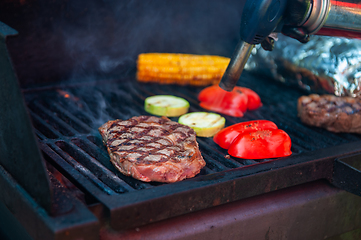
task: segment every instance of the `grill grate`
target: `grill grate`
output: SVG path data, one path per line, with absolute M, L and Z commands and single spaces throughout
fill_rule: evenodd
M 303 125 L 298 118 L 296 106 L 298 97 L 305 93 L 300 90 L 244 73 L 240 82 L 244 86 L 255 90 L 262 99 L 263 107 L 255 111 L 247 112 L 243 118 L 225 116 L 227 126 L 242 121 L 258 119 L 267 119 L 273 121 L 290 135 L 292 142 L 292 156 L 287 158 L 254 160 L 248 159 L 225 158 L 227 152 L 216 145 L 211 138 L 197 138 L 203 156 L 207 164 L 197 177 L 173 184 L 145 183 L 120 174 L 111 164 L 97 128 L 105 122 L 114 119 L 126 119 L 139 115 L 147 115 L 143 108 L 144 100 L 148 96 L 158 94 L 171 94 L 185 98 L 191 103 L 190 111 L 203 111 L 197 100 L 197 95 L 201 89 L 197 87 L 149 84 L 140 84 L 133 79 L 76 87 L 69 86 L 44 90 L 36 89 L 24 91 L 25 97 L 36 134 L 46 160 L 54 166 L 80 189 L 105 205 L 109 212 L 112 225 L 116 228 L 125 228 L 220 204 L 241 198 L 231 186 L 220 188 L 220 184 L 233 180 L 234 185 L 239 183 L 234 179 L 266 171 L 305 161 L 321 149 L 327 149 L 361 140 L 360 136 L 353 134 L 337 134 L 321 129 Z M 182 201 L 179 208 L 165 203 L 170 198 L 174 201 Z M 283 187 L 291 186 L 298 182 L 295 180 L 285 180 Z M 213 192 L 224 196 L 213 196 Z M 142 212 L 141 209 L 147 209 L 147 213 Z M 204 194 L 198 196 L 195 191 Z

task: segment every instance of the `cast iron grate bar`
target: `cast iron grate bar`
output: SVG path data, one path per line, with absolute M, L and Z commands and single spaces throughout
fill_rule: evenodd
M 45 140 L 46 139 L 57 139 L 61 137 L 62 135 L 51 125 L 46 121 L 36 114 L 30 109 L 29 108 L 30 117 L 31 115 L 33 126 L 35 127 L 37 134 L 38 132 L 38 137 Z
M 109 188 L 114 189 L 118 186 L 112 182 L 109 178 L 109 176 L 115 176 L 114 174 L 98 163 L 99 159 L 97 160 L 92 159 L 89 155 L 80 148 L 76 146 L 76 145 L 72 143 L 68 143 L 60 141 L 55 144 L 64 152 L 58 152 L 65 156 L 66 156 L 68 160 L 71 158 L 71 161 L 75 163 L 76 168 L 86 172 L 84 173 L 101 188 L 105 190 L 108 193 L 112 194 L 113 192 L 109 191 Z M 130 185 L 135 189 L 143 189 L 151 187 L 151 185 L 142 182 L 136 181 L 128 177 L 129 181 L 129 185 Z M 110 186 L 105 184 L 104 185 L 104 181 L 107 183 L 111 183 Z M 77 164 L 72 160 L 76 159 L 79 164 Z M 117 171 L 112 170 L 119 175 Z
M 42 104 L 38 101 L 34 101 L 32 105 L 28 107 L 34 112 L 35 112 L 43 119 L 47 122 L 52 123 L 52 126 L 60 133 L 64 136 L 74 136 L 76 132 L 77 131 L 73 128 L 77 126 L 70 125 L 68 124 L 58 117 L 59 114 L 57 112 L 53 112 L 47 108 Z
M 48 104 L 49 111 L 50 110 L 59 114 L 57 116 L 69 125 L 74 125 L 74 129 L 75 129 L 80 133 L 88 133 L 92 131 L 91 127 L 87 124 L 82 121 L 73 115 L 73 114 L 63 107 L 56 102 L 51 102 L 49 106 Z
M 78 171 L 85 176 L 96 185 L 99 189 L 103 190 L 106 194 L 114 194 L 114 190 L 112 189 L 101 181 L 101 176 L 97 176 L 94 174 L 99 174 L 99 171 L 93 172 L 96 169 L 90 163 L 86 161 L 83 151 L 79 148 L 75 146 L 70 143 L 63 141 L 56 141 L 55 145 L 51 145 L 54 151 L 62 157 Z
M 85 107 L 79 102 L 70 101 L 70 100 L 63 97 L 58 97 L 55 102 L 60 106 L 65 109 L 66 109 L 70 112 L 71 112 L 75 118 L 80 119 L 78 120 L 91 128 L 92 128 L 93 122 L 94 117 L 90 114 L 90 110 L 86 109 L 83 111 L 81 111 L 79 110 Z M 76 115 L 75 117 L 74 115 L 75 113 Z
M 71 161 L 66 161 L 66 157 L 63 156 L 57 153 L 57 146 L 49 144 L 40 143 L 40 147 L 43 153 L 45 159 L 51 164 L 60 172 L 66 177 L 73 182 L 75 186 L 76 186 L 84 192 L 91 196 L 96 196 L 100 195 L 105 192 L 96 185 L 98 184 L 94 184 L 89 181 L 89 177 L 85 174 L 77 170 L 82 168 L 79 168 L 74 167 L 74 165 L 78 164 Z
M 213 148 L 208 145 L 204 140 L 200 138 L 200 139 L 197 140 L 202 150 L 202 154 L 206 154 L 213 159 L 216 159 L 218 163 L 222 164 L 226 169 L 231 169 L 240 167 L 244 166 L 244 165 L 230 158 L 229 159 L 225 158 L 225 155 L 220 152 L 217 151 Z
M 131 177 L 127 177 L 122 174 L 116 170 L 109 160 L 109 156 L 106 151 L 104 146 L 99 150 L 99 146 L 94 145 L 93 143 L 87 140 L 79 139 L 72 139 L 71 141 L 77 146 L 83 150 L 88 156 L 85 156 L 94 166 L 98 168 L 102 176 L 109 177 L 111 178 L 111 181 L 114 181 L 119 184 L 124 186 L 129 192 L 130 190 L 129 186 L 132 186 L 132 188 L 139 188 L 143 189 L 153 187 L 147 183 L 142 183 L 141 185 Z

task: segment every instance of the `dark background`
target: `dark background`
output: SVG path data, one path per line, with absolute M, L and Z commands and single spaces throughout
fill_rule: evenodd
M 242 2 L 238 0 L 177 0 L 173 1 L 159 0 L 154 1 L 144 0 L 125 0 L 121 1 L 111 0 L 1 0 L 0 5 L 0 21 L 17 30 L 19 34 L 8 38 L 8 47 L 14 66 L 22 87 L 27 87 L 41 83 L 46 84 L 59 82 L 96 80 L 110 78 L 118 78 L 133 74 L 135 69 L 137 54 L 145 52 L 167 52 L 220 55 L 230 57 L 237 43 L 239 36 L 240 15 L 242 8 Z

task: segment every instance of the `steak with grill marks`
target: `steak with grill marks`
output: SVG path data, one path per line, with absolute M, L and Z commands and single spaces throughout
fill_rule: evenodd
M 350 97 L 339 97 L 331 95 L 322 95 L 312 94 L 308 96 L 303 96 L 298 99 L 298 114 L 302 122 L 303 122 L 309 125 L 325 128 L 330 131 L 335 132 L 361 133 L 361 102 L 359 99 Z
M 99 131 L 110 156 L 110 160 L 115 167 L 123 174 L 147 182 L 153 181 L 162 182 L 174 182 L 193 177 L 200 172 L 200 171 L 206 164 L 199 150 L 196 138 L 196 134 L 192 128 L 173 121 L 165 117 L 145 116 L 138 116 L 125 120 L 117 120 L 109 121 L 100 127 Z

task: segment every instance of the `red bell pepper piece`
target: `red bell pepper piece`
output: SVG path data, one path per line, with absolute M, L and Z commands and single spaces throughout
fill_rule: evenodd
M 236 92 L 237 91 L 244 93 L 247 96 L 248 100 L 247 106 L 247 110 L 255 110 L 262 106 L 262 104 L 261 99 L 257 93 L 250 89 L 248 88 L 235 86 L 237 87 L 234 88 Z
M 222 89 L 217 85 L 213 85 L 204 89 L 199 93 L 198 98 L 200 102 L 200 106 L 208 110 L 217 112 L 232 116 L 238 117 L 242 117 L 247 110 L 254 110 L 261 106 L 262 106 L 261 100 L 257 93 L 250 89 L 242 87 L 235 87 L 233 91 L 229 92 Z
M 270 121 L 266 120 L 253 120 L 255 121 L 250 121 L 238 123 L 225 128 L 219 131 L 213 138 L 214 142 L 216 143 L 221 147 L 225 149 L 228 149 L 233 141 L 238 135 L 249 132 L 253 131 L 271 129 L 276 129 L 278 128 L 276 124 Z
M 228 152 L 231 156 L 239 158 L 252 159 L 257 159 L 272 158 L 283 157 L 288 156 L 292 154 L 291 150 L 291 140 L 288 134 L 282 130 L 278 129 L 274 129 L 270 130 L 261 130 L 249 132 L 240 135 L 233 141 L 228 150 Z
M 211 111 L 213 111 L 224 114 L 237 117 L 242 117 L 244 112 L 246 112 L 247 108 L 248 100 L 247 96 L 245 94 L 234 91 L 229 92 L 222 89 L 217 85 L 213 85 L 202 90 L 198 96 L 198 100 L 201 102 L 200 105 L 201 107 Z

